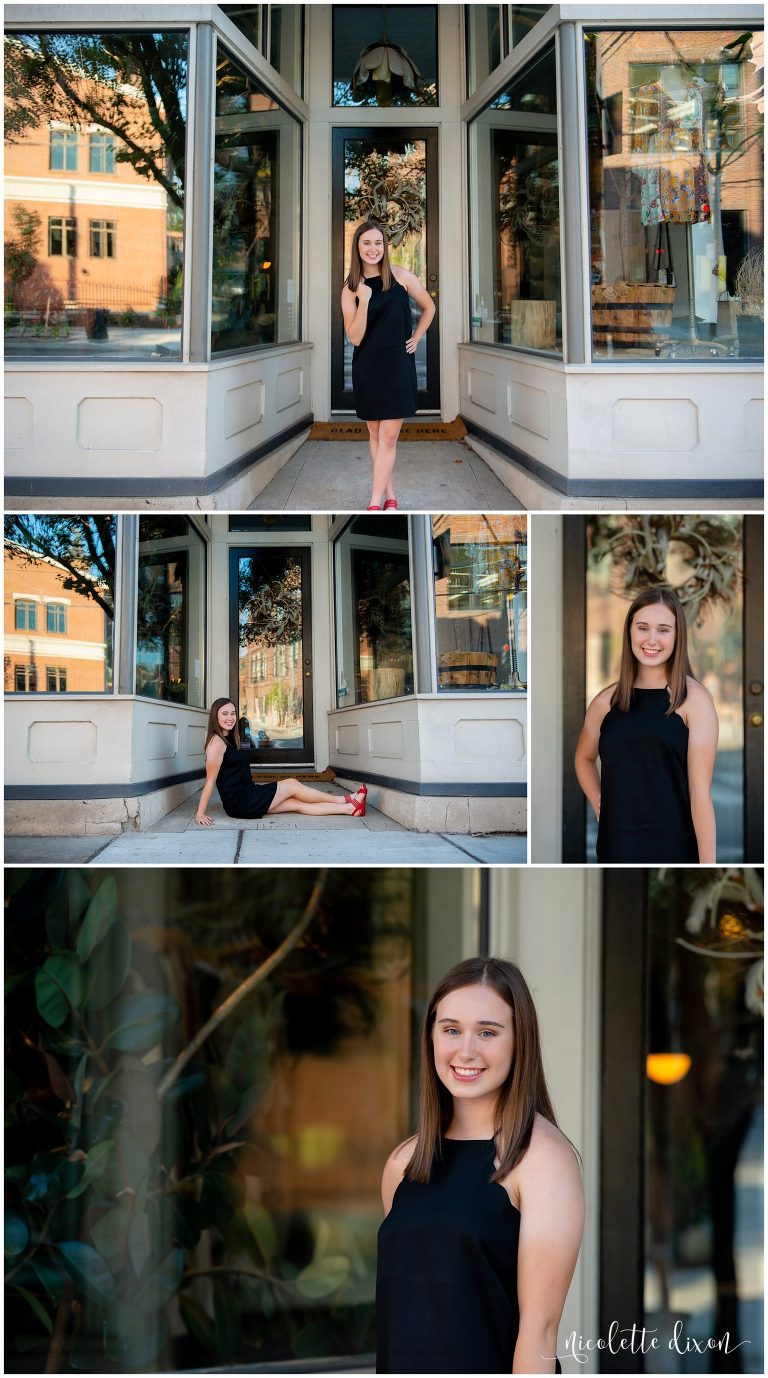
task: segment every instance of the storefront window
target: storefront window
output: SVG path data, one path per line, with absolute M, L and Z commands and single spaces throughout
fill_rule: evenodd
M 123 32 L 16 32 L 6 36 L 5 209 L 5 345 L 7 358 L 159 359 L 180 358 L 187 100 L 187 33 Z
M 6 692 L 105 693 L 113 689 L 113 662 L 117 518 L 112 515 L 51 516 L 40 514 L 8 515 L 5 520 L 5 612 L 4 687 Z
M 596 32 L 584 35 L 587 73 L 593 349 L 598 357 L 704 360 L 763 357 L 763 313 L 762 32 L 709 30 Z
M 622 630 L 629 604 L 639 591 L 663 579 L 677 591 L 686 614 L 690 658 L 694 675 L 712 694 L 719 720 L 719 739 L 712 788 L 717 824 L 717 861 L 732 862 L 744 857 L 744 733 L 743 518 L 724 514 L 705 519 L 692 514 L 663 517 L 595 517 L 587 521 L 586 703 L 617 678 L 621 655 Z M 594 855 L 597 825 L 592 809 L 587 810 L 587 855 Z
M 367 5 L 333 5 L 333 106 L 433 106 L 438 104 L 437 16 L 439 6 L 426 4 L 389 6 Z
M 204 541 L 188 519 L 181 517 L 142 517 L 139 521 L 139 549 L 137 603 L 136 693 L 141 696 L 197 707 L 204 707 L 206 550 Z
M 761 1284 L 763 1249 L 763 895 L 759 874 L 748 868 L 719 872 L 673 869 L 651 873 L 648 904 L 647 1052 L 645 1162 L 645 1324 L 657 1339 L 667 1373 L 764 1372 Z
M 441 515 L 432 517 L 437 659 L 437 684 L 440 691 L 471 692 L 527 689 L 527 526 L 525 517 L 495 514 L 491 516 Z
M 388 1156 L 414 1129 L 417 1032 L 429 990 L 453 963 L 479 951 L 480 885 L 477 869 L 333 869 L 325 878 L 303 868 L 209 868 L 18 872 L 9 879 L 5 923 L 9 1042 L 6 1047 L 6 1370 L 43 1369 L 54 1342 L 57 1372 L 207 1371 L 288 1363 L 299 1372 L 339 1357 L 365 1370 L 374 1366 L 376 1233 L 381 1219 L 380 1174 Z M 217 1012 L 195 1052 L 189 1045 Z
M 470 125 L 470 253 L 471 341 L 539 350 L 554 353 L 562 348 L 559 185 L 555 49 L 551 46 L 507 86 Z
M 216 122 L 213 195 L 212 353 L 257 348 L 298 340 L 300 333 L 300 207 L 301 133 L 299 123 L 251 76 L 245 73 L 219 45 L 216 80 Z
M 386 535 L 382 530 L 382 523 L 374 518 L 358 517 L 353 520 L 335 544 L 335 579 L 337 638 L 337 702 L 339 707 L 403 696 L 414 692 L 411 616 L 411 582 L 407 518 L 394 516 L 386 522 Z

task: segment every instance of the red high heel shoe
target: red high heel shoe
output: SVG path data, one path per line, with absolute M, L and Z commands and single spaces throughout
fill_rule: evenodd
M 356 794 L 362 794 L 364 800 L 367 799 L 367 785 L 363 783 L 356 792 Z M 344 794 L 344 801 L 348 803 L 355 803 L 356 801 L 354 795 L 350 794 Z
M 364 817 L 366 812 L 366 800 L 364 797 L 360 802 L 353 799 L 350 801 L 353 805 L 353 817 Z
M 398 504 L 395 498 L 385 500 L 383 511 L 389 511 L 398 510 Z

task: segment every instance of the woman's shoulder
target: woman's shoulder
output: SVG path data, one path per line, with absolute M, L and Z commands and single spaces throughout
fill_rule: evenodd
M 390 268 L 393 276 L 398 283 L 407 289 L 418 280 L 411 271 L 397 265 L 390 264 Z
M 589 704 L 588 713 L 595 715 L 604 715 L 609 711 L 611 704 L 611 700 L 617 687 L 617 682 L 613 682 L 602 689 L 593 697 Z
M 416 1148 L 418 1136 L 414 1135 L 397 1145 L 389 1156 L 385 1168 L 385 1172 L 391 1166 L 393 1171 L 404 1173 L 410 1163 Z
M 206 747 L 206 757 L 210 759 L 222 759 L 226 751 L 228 743 L 219 735 L 215 734 L 210 739 Z
M 535 1119 L 528 1148 L 515 1171 L 521 1188 L 526 1184 L 551 1181 L 554 1173 L 558 1176 L 574 1173 L 580 1177 L 579 1161 L 575 1148 L 558 1126 L 537 1113 Z
M 714 704 L 713 696 L 707 687 L 690 675 L 686 676 L 686 696 L 692 704 L 701 705 L 707 707 Z
M 717 713 L 713 697 L 709 690 L 701 683 L 689 675 L 686 679 L 686 697 L 682 706 L 687 723 L 693 721 L 703 726 L 711 725 L 714 731 L 717 726 Z

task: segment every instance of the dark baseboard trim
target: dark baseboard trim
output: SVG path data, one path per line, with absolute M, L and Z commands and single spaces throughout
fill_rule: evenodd
M 118 798 L 131 798 L 148 794 L 156 790 L 204 778 L 205 772 L 203 767 L 170 776 L 158 777 L 140 782 L 121 782 L 96 785 L 5 786 L 5 801 L 34 800 L 80 800 Z
M 486 430 L 462 414 L 462 419 L 469 433 L 563 495 L 569 497 L 589 497 L 726 498 L 734 499 L 763 498 L 763 484 L 761 480 L 639 480 L 633 479 L 603 480 L 569 479 L 545 464 L 533 458 L 498 436 Z
M 216 492 L 244 472 L 266 458 L 278 448 L 312 426 L 315 417 L 311 412 L 259 446 L 205 478 L 132 479 L 52 478 L 26 478 L 12 477 L 5 480 L 5 493 L 7 497 L 84 497 L 117 498 L 193 496 L 205 497 Z
M 523 782 L 494 783 L 434 782 L 422 782 L 406 780 L 395 777 L 366 773 L 366 782 L 406 793 L 423 797 L 527 797 L 527 784 Z M 337 776 L 353 780 L 358 778 L 357 774 L 346 765 L 330 762 L 331 767 Z

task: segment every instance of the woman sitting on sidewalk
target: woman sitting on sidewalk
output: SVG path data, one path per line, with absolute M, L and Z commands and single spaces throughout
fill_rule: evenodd
M 217 786 L 225 813 L 233 818 L 260 818 L 266 814 L 293 813 L 308 815 L 333 815 L 344 814 L 361 817 L 365 815 L 367 788 L 364 784 L 353 794 L 339 799 L 308 786 L 293 778 L 257 785 L 253 783 L 247 757 L 241 750 L 236 707 L 230 699 L 219 698 L 211 705 L 205 742 L 206 780 L 196 814 L 196 821 L 201 826 L 211 826 L 213 821 L 206 811 L 213 789 Z

